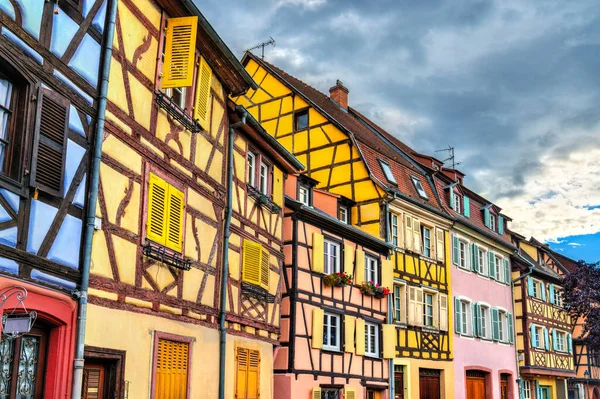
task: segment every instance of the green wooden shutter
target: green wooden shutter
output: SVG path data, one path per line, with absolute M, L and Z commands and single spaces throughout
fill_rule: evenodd
M 498 215 L 498 233 L 500 234 L 504 234 L 504 220 L 503 216 Z
M 453 234 L 452 239 L 453 244 L 452 249 L 453 247 L 452 256 L 453 262 L 455 265 L 459 265 L 459 240 L 457 236 Z
M 527 278 L 527 285 L 528 295 L 532 297 L 534 296 L 534 282 L 532 278 L 528 277 Z
M 490 228 L 490 212 L 489 207 L 485 207 L 483 210 L 484 214 L 484 223 L 486 227 Z
M 479 304 L 476 304 L 477 318 L 477 326 L 478 336 L 479 336 L 483 338 L 482 330 L 483 332 L 483 324 L 482 311 L 481 304 L 477 303 Z
M 536 379 L 535 384 L 535 391 L 536 398 L 541 398 L 541 389 L 538 381 Z
M 508 258 L 504 258 L 504 272 L 505 278 L 504 282 L 508 285 L 510 285 L 511 279 L 510 267 Z
M 556 329 L 553 329 L 552 332 L 552 347 L 555 351 L 557 347 L 557 338 Z
M 553 284 L 549 284 L 549 288 L 548 286 L 549 292 L 549 301 L 551 304 L 555 304 L 554 295 L 554 286 Z
M 540 284 L 540 285 L 542 300 L 545 301 L 546 301 L 546 292 L 545 285 L 542 281 Z
M 468 197 L 467 196 L 463 196 L 463 213 L 465 217 L 470 217 L 470 201 Z
M 548 331 L 547 327 L 543 327 L 544 337 L 544 346 L 546 350 L 550 350 L 549 337 Z
M 494 254 L 492 251 L 488 251 L 488 273 L 491 278 L 497 279 L 498 277 L 496 274 L 494 258 Z
M 478 323 L 477 310 L 477 304 L 475 303 L 471 303 L 472 321 L 472 334 L 474 337 L 478 337 L 479 335 Z
M 492 339 L 496 341 L 498 341 L 500 337 L 499 326 L 500 319 L 499 316 L 499 312 L 497 308 L 493 308 L 491 309 L 492 319 Z
M 469 244 L 470 258 L 469 256 L 470 262 L 470 267 L 471 271 L 477 271 L 477 264 L 476 249 L 476 245 L 475 243 L 471 243 Z
M 460 301 L 458 297 L 455 297 L 454 302 L 455 322 L 455 331 L 458 335 L 462 333 L 462 319 L 460 309 Z
M 513 318 L 513 314 L 511 313 L 507 313 L 508 327 L 508 340 L 510 344 L 513 344 L 514 342 L 514 337 Z
M 537 348 L 539 347 L 539 343 L 536 338 L 535 330 L 535 326 L 534 324 L 530 324 L 530 329 L 531 343 L 532 347 Z

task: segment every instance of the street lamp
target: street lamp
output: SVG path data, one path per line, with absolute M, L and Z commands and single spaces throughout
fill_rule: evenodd
M 588 392 L 588 386 L 590 375 L 589 369 L 588 371 L 587 368 L 584 372 L 585 383 L 584 396 L 586 399 L 589 397 Z

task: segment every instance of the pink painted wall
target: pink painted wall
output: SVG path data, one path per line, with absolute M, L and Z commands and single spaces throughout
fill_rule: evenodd
M 464 337 L 454 333 L 455 398 L 466 398 L 466 368 L 475 368 L 479 367 L 484 371 L 490 371 L 492 383 L 492 398 L 500 398 L 500 372 L 512 374 L 509 380 L 509 394 L 512 386 L 512 393 L 511 398 L 518 398 L 516 364 L 516 357 L 514 345 L 505 344 L 473 338 Z M 514 314 L 510 285 L 505 285 L 479 275 L 473 272 L 463 270 L 452 264 L 451 269 L 452 295 L 452 307 L 454 303 L 454 296 L 461 296 L 467 297 L 474 302 L 484 302 L 493 307 L 502 307 Z

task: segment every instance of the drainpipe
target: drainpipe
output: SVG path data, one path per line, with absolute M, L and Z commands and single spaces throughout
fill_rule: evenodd
M 220 336 L 219 381 L 219 399 L 225 399 L 225 371 L 226 349 L 226 329 L 225 325 L 227 297 L 227 287 L 229 270 L 228 257 L 229 242 L 232 212 L 233 192 L 232 188 L 233 182 L 234 143 L 235 129 L 246 124 L 247 112 L 242 109 L 243 112 L 241 121 L 235 123 L 229 127 L 227 169 L 227 204 L 224 225 L 223 256 L 223 263 L 220 293 L 219 328 Z
M 388 360 L 388 370 L 389 398 L 394 399 L 395 396 L 394 391 L 394 358 Z M 389 202 L 385 200 L 385 231 L 386 241 L 390 244 L 392 239 L 391 234 L 391 226 L 390 219 Z M 393 286 L 389 288 L 392 290 L 392 295 L 388 295 L 388 324 L 393 318 L 393 293 L 394 288 Z M 395 255 L 395 250 L 396 249 L 392 250 L 392 255 Z
M 515 279 L 511 281 L 511 293 L 513 308 L 513 318 L 515 314 L 516 305 L 514 297 L 514 284 L 524 279 L 528 276 L 533 273 L 533 266 L 529 266 L 528 271 Z M 522 382 L 520 375 L 519 360 L 519 355 L 517 346 L 516 337 L 515 338 L 514 345 L 516 364 L 518 391 L 518 397 L 520 398 L 521 394 L 520 394 Z M 514 329 L 516 332 L 516 322 L 513 321 Z
M 80 290 L 77 294 L 79 298 L 79 312 L 77 326 L 77 334 L 74 364 L 72 399 L 80 399 L 82 391 L 86 320 L 91 257 L 99 183 L 101 158 L 105 124 L 105 119 L 109 78 L 112 56 L 115 23 L 116 23 L 117 6 L 118 0 L 111 0 L 105 30 L 106 34 L 104 38 L 104 50 L 102 56 L 102 66 L 99 93 L 96 130 L 95 132 L 91 172 L 90 173 L 90 187 L 84 235 L 84 247 L 81 284 Z

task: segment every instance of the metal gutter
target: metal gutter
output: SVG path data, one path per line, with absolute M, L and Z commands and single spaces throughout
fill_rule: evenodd
M 229 130 L 227 160 L 227 197 L 226 214 L 224 224 L 223 257 L 223 264 L 221 276 L 219 319 L 219 332 L 220 336 L 219 351 L 219 364 L 218 399 L 225 399 L 226 338 L 227 334 L 225 324 L 227 300 L 227 286 L 229 274 L 229 260 L 228 256 L 229 250 L 229 241 L 231 224 L 233 201 L 233 191 L 232 187 L 233 183 L 234 151 L 234 143 L 235 129 L 246 124 L 246 114 L 243 114 L 241 120 L 229 126 Z
M 77 330 L 72 391 L 71 395 L 72 399 L 81 399 L 83 380 L 84 356 L 88 293 L 92 248 L 99 183 L 102 149 L 104 134 L 108 89 L 117 11 L 118 0 L 112 0 L 108 11 L 105 29 L 106 34 L 104 38 L 104 51 L 102 57 L 102 66 L 100 82 L 96 130 L 94 134 L 94 144 L 90 177 L 90 186 L 84 234 L 84 247 L 82 265 L 82 273 L 80 291 L 77 293 L 79 297 L 79 311 L 77 325 Z
M 208 35 L 215 43 L 219 49 L 225 56 L 234 68 L 242 77 L 251 88 L 255 90 L 258 89 L 258 86 L 229 48 L 222 40 L 212 26 L 203 15 L 193 1 L 189 0 L 181 0 L 184 5 L 194 14 L 198 16 L 199 22 Z M 243 93 L 230 93 L 233 95 L 239 95 Z

